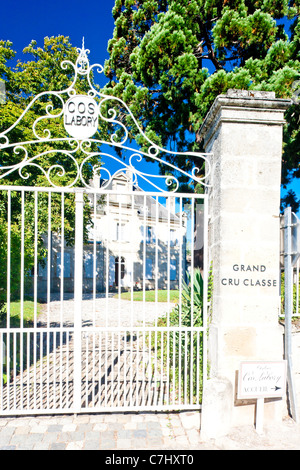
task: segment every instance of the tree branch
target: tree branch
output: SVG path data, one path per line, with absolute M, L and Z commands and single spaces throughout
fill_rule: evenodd
M 216 68 L 218 70 L 219 70 L 223 69 L 222 65 L 221 65 L 216 57 L 208 32 L 205 26 L 204 26 L 203 30 L 205 39 L 205 44 L 207 47 L 209 55 L 209 58 L 212 62 Z

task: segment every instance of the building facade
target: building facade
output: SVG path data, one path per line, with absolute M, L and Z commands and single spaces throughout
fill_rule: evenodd
M 152 196 L 141 190 L 138 186 L 134 185 L 130 172 L 122 172 L 113 178 L 107 187 L 104 195 L 89 193 L 89 203 L 91 207 L 91 217 L 92 223 L 88 231 L 88 242 L 84 246 L 83 273 L 84 293 L 90 293 L 94 292 L 101 293 L 121 290 L 160 289 L 179 289 L 179 279 L 185 278 L 188 267 L 187 262 L 187 242 L 186 238 L 187 222 L 186 212 L 176 213 L 176 199 L 173 194 L 168 197 Z M 57 234 L 51 233 L 51 277 L 50 288 L 52 293 L 63 291 L 67 293 L 72 293 L 74 289 L 74 246 L 61 246 L 60 238 Z M 39 266 L 39 278 L 40 292 L 46 291 L 47 279 L 47 262 L 44 267 Z M 99 187 L 101 182 L 95 178 L 94 186 Z M 44 245 L 49 245 L 46 239 Z M 62 279 L 62 268 L 64 275 Z

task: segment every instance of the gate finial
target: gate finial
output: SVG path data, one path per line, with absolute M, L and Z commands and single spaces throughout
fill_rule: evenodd
M 88 60 L 87 58 L 87 54 L 91 53 L 89 49 L 85 49 L 85 44 L 84 37 L 83 35 L 82 42 L 82 48 L 79 48 L 78 46 L 77 50 L 79 54 L 79 57 L 82 57 L 86 59 L 84 60 Z

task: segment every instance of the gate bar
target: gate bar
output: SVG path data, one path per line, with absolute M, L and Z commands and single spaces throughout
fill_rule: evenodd
M 284 212 L 284 223 L 285 227 L 284 234 L 284 262 L 285 284 L 285 340 L 284 347 L 285 351 L 284 355 L 287 360 L 287 373 L 288 391 L 291 409 L 291 413 L 294 420 L 298 422 L 297 402 L 295 390 L 292 361 L 291 340 L 292 340 L 291 329 L 291 323 L 293 308 L 293 282 L 292 249 L 292 239 L 291 228 L 292 216 L 291 207 L 287 207 Z
M 84 223 L 83 219 L 84 195 L 84 189 L 76 189 L 75 194 L 75 253 L 74 276 L 74 406 L 75 412 L 80 412 L 81 406 L 81 358 L 82 354 L 81 347 L 81 325 L 82 301 L 83 279 L 83 235 Z

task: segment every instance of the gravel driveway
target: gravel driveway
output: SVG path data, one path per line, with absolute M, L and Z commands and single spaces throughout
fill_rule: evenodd
M 155 325 L 155 319 L 163 316 L 175 306 L 171 303 L 133 302 L 116 298 L 98 298 L 94 300 L 86 296 L 82 302 L 82 327 L 89 327 L 82 332 L 81 359 L 81 396 L 83 409 L 119 406 L 164 403 L 169 393 L 165 371 L 161 370 L 155 379 L 153 373 L 153 354 L 149 340 L 145 341 L 148 333 L 136 333 L 135 328 L 140 326 Z M 34 335 L 28 337 L 36 351 L 32 350 L 33 363 L 24 365 L 24 370 L 13 379 L 12 375 L 9 386 L 2 389 L 3 409 L 32 409 L 47 408 L 54 411 L 57 407 L 68 410 L 73 401 L 75 364 L 74 321 L 74 299 L 69 299 L 64 301 L 54 300 L 47 304 L 42 304 L 42 312 L 38 319 L 38 332 Z M 105 330 L 105 327 L 121 327 L 119 331 Z M 62 326 L 71 330 L 61 331 Z M 24 355 L 26 352 L 26 342 L 24 342 Z M 49 325 L 50 330 L 44 329 Z
M 111 327 L 133 327 L 142 326 L 145 319 L 145 325 L 153 325 L 156 318 L 164 316 L 173 309 L 175 304 L 162 302 L 146 302 L 125 300 L 121 300 L 117 298 L 98 298 L 94 300 L 90 298 L 84 298 L 82 302 L 82 326 Z M 42 304 L 42 313 L 38 319 L 40 324 L 47 324 L 48 317 L 51 324 L 58 324 L 62 321 L 65 326 L 72 326 L 74 323 L 74 299 L 69 299 L 62 302 L 58 300 L 51 301 L 49 304 Z

